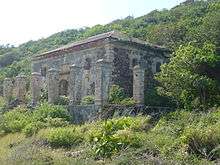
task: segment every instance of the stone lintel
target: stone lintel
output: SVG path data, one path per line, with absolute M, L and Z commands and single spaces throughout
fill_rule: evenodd
M 51 68 L 47 71 L 50 72 L 59 72 L 59 70 L 55 68 Z
M 41 76 L 41 73 L 37 72 L 33 72 L 32 75 L 33 76 Z

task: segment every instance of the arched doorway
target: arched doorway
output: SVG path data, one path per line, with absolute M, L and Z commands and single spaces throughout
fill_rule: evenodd
M 59 83 L 59 95 L 64 96 L 68 96 L 68 85 L 69 85 L 67 80 L 61 80 Z

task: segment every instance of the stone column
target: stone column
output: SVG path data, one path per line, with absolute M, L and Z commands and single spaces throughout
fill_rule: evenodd
M 31 90 L 32 102 L 34 105 L 39 101 L 41 93 L 41 90 L 42 86 L 41 88 L 42 83 L 41 82 L 42 78 L 40 73 L 36 72 L 34 72 L 32 73 L 31 82 Z
M 16 76 L 15 84 L 16 94 L 16 99 L 18 99 L 18 100 L 23 102 L 24 101 L 25 101 L 26 92 L 26 88 L 27 82 L 26 84 L 27 77 L 24 75 L 20 75 Z
M 136 65 L 133 69 L 133 97 L 135 101 L 137 101 L 138 104 L 143 105 L 144 105 L 144 80 L 145 72 L 144 68 L 139 65 Z
M 11 79 L 9 78 L 5 78 L 3 84 L 3 96 L 7 104 L 9 104 L 12 98 L 13 90 L 13 84 Z
M 78 75 L 81 73 L 79 73 L 81 68 L 78 66 L 74 64 L 70 66 L 70 70 L 69 85 L 69 90 L 70 104 L 78 104 L 76 103 L 80 102 L 80 98 L 78 97 L 80 93 L 80 89 L 79 84 Z
M 112 86 L 113 85 L 112 76 L 111 74 L 113 69 L 113 62 L 115 57 L 114 44 L 112 44 L 108 39 L 105 45 L 105 60 L 110 63 L 109 66 L 109 86 Z
M 95 105 L 100 106 L 102 106 L 106 104 L 108 100 L 108 95 L 110 83 L 111 71 L 111 63 L 102 59 L 101 59 L 97 61 L 96 66 L 96 75 L 95 92 Z
M 83 71 L 82 80 L 82 97 L 83 97 L 87 96 L 89 92 L 89 88 L 90 76 L 90 70 L 85 70 Z
M 106 60 L 109 62 L 113 62 L 114 58 L 114 49 L 113 44 L 110 43 L 106 43 L 105 48 L 106 53 L 105 54 Z
M 57 100 L 59 96 L 59 71 L 53 68 L 52 68 L 48 70 L 47 76 L 47 80 L 48 94 L 48 102 L 52 104 L 54 104 Z

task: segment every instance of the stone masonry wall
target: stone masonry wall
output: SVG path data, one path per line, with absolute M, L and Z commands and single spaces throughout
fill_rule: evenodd
M 74 52 L 65 55 L 60 57 L 52 57 L 48 59 L 43 59 L 38 61 L 34 61 L 32 65 L 32 68 L 34 72 L 41 72 L 41 69 L 45 67 L 49 69 L 54 68 L 60 71 L 59 73 L 60 75 L 59 82 L 63 80 L 71 81 L 69 76 L 70 74 L 70 70 L 69 68 L 69 72 L 62 72 L 62 68 L 64 64 L 69 66 L 69 67 L 74 64 L 81 68 L 77 71 L 76 80 L 75 80 L 79 90 L 81 91 L 77 93 L 78 100 L 87 95 L 94 95 L 94 92 L 95 86 L 94 86 L 96 78 L 96 61 L 99 59 L 104 58 L 105 53 L 105 49 L 103 45 L 102 47 L 91 48 L 91 49 Z M 90 68 L 85 69 L 86 61 L 87 59 L 92 60 L 88 63 L 90 63 Z

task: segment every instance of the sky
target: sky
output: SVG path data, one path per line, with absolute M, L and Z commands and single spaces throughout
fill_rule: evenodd
M 184 1 L 185 0 L 0 0 L 0 44 L 7 44 L 18 45 L 22 43 L 26 42 L 30 40 L 35 40 L 47 37 L 62 30 L 93 26 L 97 24 L 106 24 L 113 21 L 113 20 L 125 18 L 127 16 L 131 16 L 138 17 L 146 14 L 153 10 L 158 9 L 169 9 L 175 6 Z

